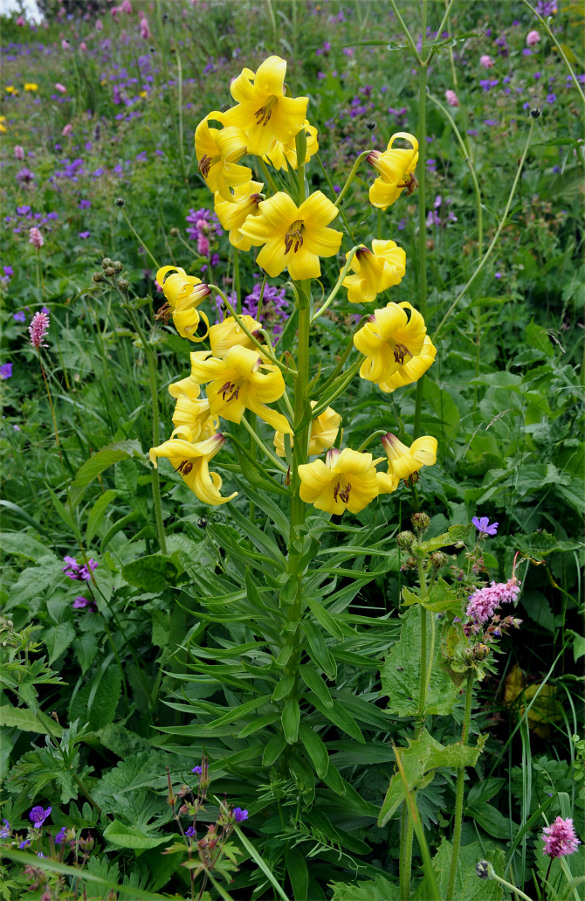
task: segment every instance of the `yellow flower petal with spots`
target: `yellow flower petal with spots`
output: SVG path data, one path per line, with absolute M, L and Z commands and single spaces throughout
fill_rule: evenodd
M 309 446 L 308 451 L 309 455 L 317 455 L 332 447 L 335 442 L 341 422 L 342 416 L 328 406 L 325 411 L 311 421 Z M 280 457 L 285 457 L 284 433 L 276 431 L 274 438 L 274 444 L 276 452 Z M 316 407 L 316 401 L 311 401 L 311 408 Z M 294 441 L 291 436 L 291 447 Z
M 280 192 L 259 204 L 259 216 L 248 218 L 240 230 L 256 246 L 262 246 L 256 261 L 271 277 L 278 276 L 286 267 L 293 279 L 299 280 L 317 277 L 321 275 L 320 258 L 335 255 L 341 245 L 342 233 L 327 227 L 338 214 L 337 208 L 322 192 L 316 191 L 298 207 L 286 193 Z
M 430 466 L 435 464 L 438 442 L 433 436 L 423 436 L 415 440 L 410 448 L 405 445 L 392 433 L 388 433 L 381 440 L 388 459 L 388 475 L 393 476 L 399 480 L 406 479 L 419 471 L 422 466 Z
M 214 193 L 218 192 L 228 203 L 233 198 L 229 189 L 250 182 L 252 173 L 249 167 L 238 165 L 238 161 L 247 151 L 245 133 L 239 128 L 230 126 L 219 129 L 210 126 L 210 121 L 216 121 L 224 125 L 224 115 L 219 112 L 212 112 L 198 124 L 195 134 L 195 148 L 200 172 L 210 190 Z
M 231 200 L 226 200 L 218 193 L 214 194 L 215 212 L 223 228 L 229 232 L 228 236 L 231 244 L 240 250 L 249 251 L 252 245 L 250 240 L 241 233 L 240 229 L 248 217 L 258 215 L 258 205 L 264 199 L 262 194 L 263 184 L 250 179 L 249 181 L 235 188 Z
M 379 389 L 387 393 L 390 393 L 398 388 L 412 383 L 418 380 L 430 367 L 434 361 L 436 356 L 436 348 L 427 334 L 425 336 L 423 347 L 419 355 L 405 360 L 403 364 L 391 375 L 388 378 L 382 377 L 378 384 Z
M 195 309 L 210 293 L 209 287 L 194 276 L 188 276 L 182 268 L 171 266 L 164 266 L 157 271 L 156 280 L 162 288 L 167 302 L 156 314 L 156 318 L 167 320 L 171 312 L 175 327 L 181 336 L 198 343 L 205 338 L 209 329 L 209 324 L 206 314 Z M 201 337 L 195 334 L 201 318 L 207 326 L 207 331 Z
M 275 141 L 287 145 L 293 141 L 305 122 L 308 103 L 307 97 L 290 98 L 285 95 L 284 82 L 287 64 L 285 60 L 277 56 L 271 56 L 260 65 L 256 73 L 247 68 L 231 83 L 230 91 L 237 105 L 223 113 L 223 120 L 226 126 L 232 126 L 242 129 L 246 135 L 248 153 L 263 156 L 269 152 Z
M 255 346 L 237 322 L 234 317 L 228 317 L 222 322 L 216 324 L 209 329 L 209 337 L 211 350 L 214 357 L 224 357 L 228 350 L 235 345 L 251 348 Z M 239 317 L 248 330 L 253 334 L 263 326 L 251 316 L 244 315 Z
M 303 501 L 313 504 L 316 508 L 332 514 L 340 515 L 347 510 L 353 513 L 361 512 L 379 493 L 377 475 L 373 460 L 372 454 L 356 452 L 349 448 L 343 450 L 332 449 L 327 452 L 326 460 L 317 460 L 311 463 L 300 465 L 298 469 L 301 482 L 300 496 Z
M 380 175 L 370 188 L 369 195 L 370 204 L 378 208 L 384 209 L 396 202 L 405 187 L 410 195 L 417 184 L 414 172 L 418 159 L 418 142 L 415 137 L 407 133 L 398 132 L 392 136 L 384 153 L 374 150 L 367 157 L 368 161 Z M 395 148 L 393 143 L 398 139 L 404 139 L 411 144 L 411 149 Z
M 423 317 L 407 301 L 399 304 L 391 303 L 383 308 L 375 310 L 365 325 L 354 335 L 354 346 L 366 357 L 360 369 L 360 376 L 365 379 L 383 385 L 387 384 L 389 379 L 397 373 L 404 376 L 404 364 L 418 357 L 423 349 L 426 333 L 426 328 Z
M 289 168 L 298 169 L 298 162 L 296 148 L 296 139 L 286 145 L 276 140 L 268 153 L 264 156 L 265 161 L 271 164 L 275 169 Z M 306 152 L 304 161 L 305 165 L 319 149 L 317 128 L 311 125 L 308 120 L 304 121 L 303 126 L 306 136 Z
M 350 267 L 353 273 L 344 279 L 343 286 L 348 288 L 348 300 L 353 303 L 373 301 L 378 294 L 390 287 L 399 284 L 405 274 L 406 254 L 393 240 L 373 240 L 372 245 L 372 252 L 364 246 L 359 248 L 353 259 Z
M 236 496 L 237 491 L 228 497 L 223 497 L 220 493 L 222 479 L 217 473 L 209 472 L 208 464 L 226 441 L 220 432 L 200 442 L 192 442 L 192 432 L 186 426 L 175 430 L 173 437 L 159 446 L 150 449 L 149 453 L 151 461 L 156 469 L 159 456 L 168 458 L 175 471 L 179 472 L 184 481 L 201 501 L 212 506 L 226 503 Z

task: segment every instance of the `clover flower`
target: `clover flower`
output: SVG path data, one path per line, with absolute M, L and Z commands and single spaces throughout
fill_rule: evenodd
M 492 581 L 490 585 L 475 591 L 469 598 L 469 602 L 466 612 L 469 617 L 477 623 L 484 623 L 491 619 L 495 611 L 501 604 L 515 602 L 519 596 L 521 583 L 513 576 L 507 583 L 497 583 Z
M 563 819 L 559 815 L 550 826 L 544 828 L 542 838 L 544 842 L 543 854 L 556 858 L 569 855 L 574 853 L 581 842 L 576 836 L 571 818 Z
M 531 30 L 528 34 L 526 38 L 526 42 L 528 47 L 533 47 L 540 42 L 541 39 L 539 33 L 535 30 Z
M 459 107 L 459 101 L 456 92 L 448 88 L 445 92 L 445 98 L 449 106 L 454 107 Z
M 472 523 L 480 533 L 492 536 L 497 534 L 499 523 L 495 522 L 490 524 L 488 517 L 472 517 Z
M 29 327 L 30 341 L 31 345 L 36 348 L 49 346 L 43 342 L 48 332 L 50 325 L 49 315 L 41 311 L 36 313 L 33 318 Z
M 19 161 L 23 161 L 25 157 L 25 153 L 24 148 L 20 145 L 15 145 L 14 150 L 14 158 Z
M 48 807 L 45 811 L 41 806 L 34 806 L 29 814 L 29 818 L 33 823 L 34 829 L 40 829 L 43 825 L 45 821 L 49 816 L 52 810 L 52 807 Z

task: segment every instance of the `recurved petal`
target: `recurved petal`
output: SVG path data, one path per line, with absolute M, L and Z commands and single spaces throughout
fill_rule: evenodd
M 430 466 L 436 464 L 436 456 L 438 444 L 437 440 L 431 436 L 421 436 L 415 440 L 411 446 L 411 453 L 416 462 L 421 465 Z

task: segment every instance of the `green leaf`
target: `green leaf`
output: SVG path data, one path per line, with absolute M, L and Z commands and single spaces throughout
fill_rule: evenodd
M 310 690 L 316 695 L 327 708 L 333 708 L 333 700 L 326 684 L 317 672 L 310 665 L 299 665 L 299 671 L 302 679 Z
M 159 554 L 145 556 L 124 566 L 122 570 L 122 577 L 130 584 L 145 591 L 154 592 L 162 592 L 166 587 L 174 585 L 177 577 L 177 571 L 175 565 L 170 558 Z
M 467 804 L 465 811 L 465 815 L 471 817 L 479 827 L 493 837 L 502 840 L 509 839 L 517 830 L 517 826 L 511 823 L 510 819 L 506 817 L 494 806 L 484 802 L 473 804 Z
M 103 832 L 104 837 L 111 843 L 123 848 L 138 850 L 146 850 L 154 848 L 170 840 L 173 836 L 156 836 L 147 834 L 135 826 L 127 826 L 116 819 L 108 825 Z
M 410 740 L 407 748 L 396 749 L 400 755 L 409 791 L 414 792 L 428 785 L 434 777 L 433 770 L 439 767 L 447 767 L 455 769 L 466 766 L 474 766 L 480 754 L 480 747 L 473 748 L 459 743 L 445 746 L 434 740 L 425 728 L 417 740 Z M 384 826 L 404 800 L 404 789 L 399 772 L 392 776 L 378 819 L 378 825 Z
M 503 878 L 505 863 L 505 853 L 501 850 L 496 850 L 477 843 L 461 846 L 457 867 L 453 898 L 468 901 L 502 901 L 502 886 L 494 880 L 479 879 L 475 869 L 476 862 L 485 858 L 492 864 L 497 875 Z M 447 896 L 452 853 L 452 845 L 444 838 L 433 860 L 433 868 L 437 881 L 441 897 Z M 420 883 L 413 895 L 413 901 L 428 901 L 428 888 L 426 879 Z
M 285 863 L 287 871 L 292 888 L 295 901 L 306 901 L 309 896 L 309 877 L 307 865 L 304 854 L 297 848 L 290 848 L 286 851 L 285 858 Z
M 392 649 L 381 669 L 382 692 L 390 698 L 389 710 L 396 716 L 409 716 L 416 715 L 418 711 L 421 667 L 421 611 L 419 605 L 410 607 L 401 617 L 402 626 L 399 640 Z M 427 666 L 431 667 L 429 688 L 427 696 L 426 713 L 446 715 L 452 712 L 457 702 L 459 689 L 440 666 L 441 656 L 440 624 L 434 619 L 428 626 L 433 625 L 437 631 L 432 660 L 430 655 L 432 642 L 427 637 Z M 426 618 L 430 621 L 434 614 L 427 614 Z
M 357 723 L 339 702 L 334 700 L 332 707 L 326 706 L 317 695 L 311 693 L 306 697 L 310 702 L 324 717 L 330 721 L 340 729 L 362 744 L 365 743 L 365 739 Z
M 315 618 L 328 633 L 334 638 L 343 639 L 344 633 L 335 619 L 321 603 L 313 598 L 308 598 L 308 605 Z
M 73 509 L 79 503 L 88 485 L 103 471 L 123 459 L 134 458 L 145 462 L 145 456 L 140 444 L 136 439 L 112 444 L 103 448 L 95 454 L 80 467 L 71 486 L 70 495 L 70 502 Z
M 295 744 L 298 739 L 300 719 L 300 709 L 298 700 L 289 697 L 285 702 L 281 717 L 284 735 L 288 744 Z
M 279 701 L 287 696 L 294 687 L 296 682 L 296 677 L 292 674 L 285 675 L 277 684 L 272 695 L 272 701 Z
M 314 766 L 318 777 L 322 779 L 326 777 L 329 766 L 329 758 L 327 749 L 320 736 L 307 725 L 303 723 L 300 726 L 299 732 L 301 740 Z
M 92 632 L 82 632 L 73 640 L 72 647 L 81 669 L 82 675 L 86 673 L 95 659 L 98 651 L 98 640 L 96 635 Z
M 0 536 L 0 544 L 4 554 L 12 554 L 22 556 L 38 562 L 42 558 L 49 559 L 49 554 L 56 561 L 56 556 L 51 554 L 46 545 L 33 538 L 25 532 L 2 532 Z
M 76 636 L 75 628 L 70 622 L 65 622 L 44 631 L 43 638 L 49 653 L 49 663 L 53 662 L 60 657 L 73 641 Z
M 113 721 L 121 692 L 121 675 L 119 667 L 113 662 L 111 654 L 104 662 L 92 680 L 83 686 L 71 700 L 69 715 L 71 720 L 79 719 L 83 723 L 88 722 L 92 731 L 97 731 Z
M 301 624 L 307 640 L 310 655 L 315 662 L 324 672 L 329 679 L 335 679 L 337 670 L 335 661 L 329 650 L 319 629 L 312 623 L 305 620 Z
M 278 733 L 269 740 L 264 749 L 262 760 L 263 766 L 270 767 L 278 758 L 287 745 L 286 739 L 282 733 Z
M 37 714 L 27 708 L 19 708 L 6 705 L 0 707 L 0 726 L 7 727 L 15 727 L 22 731 L 44 734 L 49 734 L 49 729 L 41 720 Z
M 92 508 L 88 515 L 86 530 L 86 543 L 90 545 L 103 520 L 108 506 L 117 496 L 118 492 L 112 488 L 104 492 L 98 499 Z
M 379 874 L 373 879 L 364 880 L 358 883 L 332 883 L 330 887 L 335 889 L 331 901 L 402 901 L 399 887 Z

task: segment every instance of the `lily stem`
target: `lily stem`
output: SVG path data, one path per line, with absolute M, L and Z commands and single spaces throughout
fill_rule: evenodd
M 459 767 L 457 771 L 455 814 L 450 872 L 446 901 L 453 901 L 454 892 L 461 837 L 464 793 L 465 767 Z M 469 669 L 467 675 L 464 719 L 462 729 L 462 744 L 466 745 L 468 738 L 471 716 L 473 693 L 473 684 L 474 674 L 473 669 Z
M 419 177 L 418 199 L 419 237 L 419 280 L 418 293 L 419 297 L 418 308 L 423 318 L 426 319 L 427 307 L 426 250 L 426 109 L 428 70 L 428 59 L 419 58 L 419 99 L 418 106 L 419 110 L 418 123 L 419 163 L 418 167 Z M 413 436 L 415 440 L 420 434 L 424 380 L 424 376 L 417 381 L 413 430 Z M 427 0 L 422 1 L 422 42 L 426 39 L 427 16 Z

